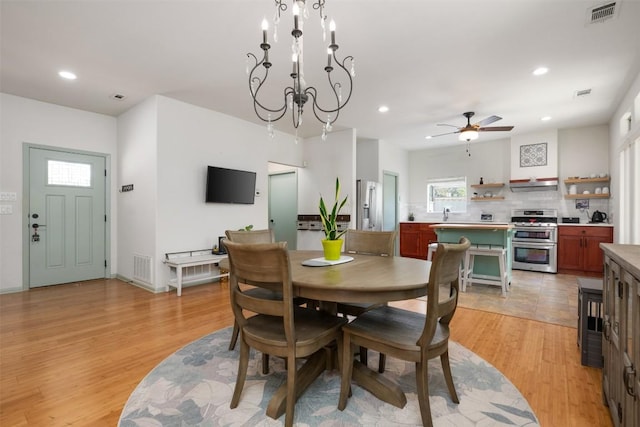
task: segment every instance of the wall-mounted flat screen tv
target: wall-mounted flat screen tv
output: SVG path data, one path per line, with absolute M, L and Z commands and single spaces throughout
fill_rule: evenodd
M 255 172 L 208 166 L 206 186 L 206 203 L 254 204 L 256 180 L 256 174 Z

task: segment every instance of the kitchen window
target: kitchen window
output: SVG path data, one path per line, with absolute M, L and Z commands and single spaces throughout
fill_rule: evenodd
M 452 178 L 442 178 L 429 180 L 427 184 L 428 206 L 428 212 L 440 213 L 447 209 L 451 212 L 456 213 L 466 213 L 467 203 L 467 181 L 466 177 L 456 177 Z

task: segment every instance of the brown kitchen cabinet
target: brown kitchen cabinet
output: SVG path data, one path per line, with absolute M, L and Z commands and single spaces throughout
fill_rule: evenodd
M 400 223 L 400 256 L 422 259 L 426 259 L 428 250 L 428 244 L 437 241 L 437 236 L 434 230 L 430 226 L 435 223 Z
M 598 276 L 601 276 L 603 272 L 603 256 L 602 251 L 599 247 L 600 243 L 613 243 L 613 227 L 599 226 L 558 226 L 558 272 L 563 273 L 575 273 Z

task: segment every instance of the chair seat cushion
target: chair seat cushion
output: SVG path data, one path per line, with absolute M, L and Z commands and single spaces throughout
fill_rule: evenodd
M 424 328 L 426 319 L 424 314 L 389 306 L 382 306 L 363 313 L 350 323 L 344 326 L 343 330 L 351 334 L 382 343 L 388 346 L 405 351 L 420 352 L 420 348 L 417 343 Z M 447 341 L 450 334 L 448 325 L 444 325 L 438 322 L 434 337 L 428 348 L 438 347 Z M 375 349 L 372 345 L 371 349 Z
M 347 318 L 334 316 L 323 311 L 298 307 L 294 307 L 295 334 L 298 357 L 303 357 L 312 353 L 334 340 L 343 325 L 347 323 Z M 270 350 L 270 354 L 279 356 L 286 355 L 287 345 L 282 317 L 264 315 L 260 314 L 249 318 L 243 329 L 246 338 L 250 345 L 261 351 L 263 344 L 272 348 L 280 348 L 282 352 Z

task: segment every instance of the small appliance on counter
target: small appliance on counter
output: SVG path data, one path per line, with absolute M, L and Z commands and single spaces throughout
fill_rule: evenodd
M 607 214 L 596 210 L 592 215 L 591 221 L 589 222 L 594 223 L 601 223 L 605 222 L 607 218 Z
M 567 224 L 576 224 L 580 223 L 580 218 L 578 217 L 562 217 L 561 222 Z

